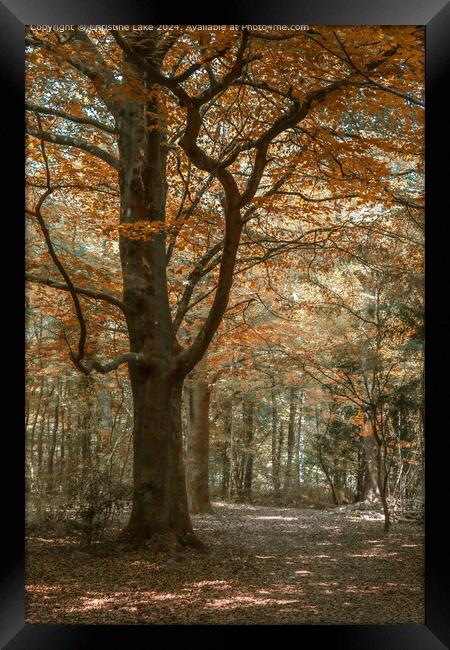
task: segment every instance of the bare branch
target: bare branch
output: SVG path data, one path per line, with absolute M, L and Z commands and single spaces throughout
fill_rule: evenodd
M 275 193 L 282 195 L 291 195 L 300 197 L 303 200 L 307 202 L 313 202 L 317 203 L 331 201 L 346 199 L 351 198 L 355 198 L 358 196 L 355 194 L 329 196 L 321 198 L 312 198 L 307 196 L 299 191 L 289 191 L 279 191 Z
M 248 31 L 244 30 L 242 34 L 241 40 L 234 63 L 228 73 L 221 79 L 214 84 L 210 85 L 210 87 L 202 93 L 194 98 L 194 100 L 197 106 L 201 106 L 212 99 L 232 84 L 241 74 L 246 64 L 260 57 L 260 55 L 255 55 L 246 60 L 245 61 L 244 54 L 248 44 L 249 36 Z
M 173 327 L 175 332 L 177 331 L 188 309 L 189 303 L 196 285 L 200 279 L 205 273 L 205 265 L 222 249 L 223 241 L 220 242 L 207 251 L 197 263 L 189 275 L 187 280 L 187 284 L 177 310 L 173 323 Z
M 35 208 L 34 212 L 40 226 L 46 242 L 49 253 L 55 265 L 63 277 L 73 300 L 77 317 L 80 325 L 80 333 L 77 359 L 80 361 L 84 356 L 84 352 L 87 335 L 86 325 L 82 311 L 81 305 L 76 291 L 70 277 L 55 251 L 47 226 L 41 212 L 41 208 L 46 199 L 52 194 L 53 189 L 50 185 L 39 200 Z

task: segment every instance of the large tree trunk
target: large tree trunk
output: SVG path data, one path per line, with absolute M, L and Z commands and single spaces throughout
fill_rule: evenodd
M 120 252 L 124 283 L 123 296 L 130 339 L 130 351 L 143 354 L 147 362 L 143 365 L 134 361 L 129 363 L 129 372 L 133 396 L 134 416 L 133 438 L 134 460 L 133 512 L 122 536 L 140 544 L 151 537 L 175 538 L 182 543 L 197 543 L 189 516 L 182 453 L 181 400 L 184 375 L 176 367 L 175 356 L 179 349 L 173 330 L 169 303 L 166 270 L 167 263 L 164 226 L 167 187 L 166 176 L 166 162 L 167 152 L 162 112 L 157 98 L 159 94 L 141 77 L 142 86 L 147 88 L 147 95 L 123 103 L 117 121 L 119 131 L 121 218 Z M 129 67 L 125 56 L 124 73 L 136 77 L 136 68 Z
M 189 511 L 194 514 L 199 513 L 212 513 L 209 492 L 209 415 L 210 391 L 205 372 L 206 368 L 205 356 L 193 371 L 187 392 L 189 401 L 188 410 L 186 469 L 186 477 Z
M 154 372 L 146 381 L 139 381 L 132 372 L 134 412 L 133 448 L 134 452 L 133 506 L 129 523 L 122 536 L 140 544 L 153 537 L 165 537 L 174 539 L 187 544 L 195 541 L 189 516 L 182 453 L 181 412 L 181 403 L 182 381 L 169 373 Z

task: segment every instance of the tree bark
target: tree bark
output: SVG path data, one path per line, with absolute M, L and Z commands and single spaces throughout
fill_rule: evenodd
M 277 423 L 278 417 L 277 412 L 276 397 L 275 392 L 273 389 L 271 393 L 272 407 L 272 453 L 272 476 L 273 486 L 275 494 L 278 494 L 280 489 L 279 475 L 278 454 L 277 445 L 278 441 L 277 430 Z
M 65 449 L 66 443 L 65 437 L 66 433 L 65 418 L 65 408 L 61 406 L 61 439 L 60 446 L 59 469 L 59 477 L 58 475 L 59 488 L 62 492 L 64 490 L 65 474 L 64 470 L 65 468 L 66 461 L 65 457 L 66 453 Z
M 387 534 L 390 530 L 391 518 L 388 501 L 388 472 L 386 466 L 385 459 L 383 456 L 386 452 L 385 440 L 382 428 L 378 427 L 377 411 L 374 406 L 368 420 L 369 427 L 366 426 L 365 433 L 369 433 L 372 435 L 365 435 L 363 439 L 366 445 L 366 452 L 369 449 L 372 455 L 370 456 L 366 453 L 366 458 L 368 459 L 369 471 L 371 475 L 370 480 L 373 481 L 373 475 L 374 465 L 373 461 L 375 456 L 376 495 L 381 499 L 385 521 L 384 522 L 384 529 Z
M 133 448 L 134 473 L 132 513 L 127 527 L 121 536 L 139 544 L 153 537 L 166 537 L 187 544 L 195 541 L 188 509 L 182 451 L 181 410 L 181 400 L 182 382 L 171 374 L 154 371 L 146 381 L 138 381 L 134 372 L 132 381 L 134 410 Z
M 230 498 L 231 472 L 231 446 L 232 416 L 232 403 L 230 399 L 226 404 L 224 414 L 224 428 L 225 440 L 223 444 L 222 459 L 222 498 Z M 229 440 L 228 442 L 227 436 L 229 436 Z
M 206 360 L 204 356 L 191 375 L 187 392 L 189 401 L 187 433 L 186 460 L 186 477 L 189 511 L 194 514 L 199 513 L 212 513 L 209 491 L 209 416 L 210 391 L 206 375 Z
M 52 494 L 54 486 L 54 459 L 56 450 L 57 440 L 57 436 L 59 420 L 59 395 L 60 387 L 58 383 L 56 394 L 56 402 L 54 412 L 54 420 L 52 430 L 47 461 L 47 492 Z
M 364 456 L 366 464 L 366 470 L 365 477 L 366 483 L 364 489 L 364 497 L 372 501 L 378 499 L 380 496 L 377 473 L 377 445 L 373 434 L 368 431 L 367 424 L 363 432 L 362 442 L 364 450 Z
M 122 537 L 141 544 L 153 536 L 174 538 L 183 543 L 197 544 L 189 516 L 182 452 L 181 405 L 184 374 L 180 373 L 175 362 L 175 357 L 179 349 L 173 330 L 168 296 L 164 224 L 167 189 L 165 131 L 155 89 L 141 76 L 141 84 L 148 89 L 148 96 L 123 102 L 117 119 L 119 135 L 120 168 L 119 172 L 122 230 L 119 243 L 124 286 L 123 297 L 130 340 L 130 351 L 143 354 L 147 361 L 144 365 L 134 361 L 129 361 L 129 373 L 132 390 L 134 411 L 133 444 L 134 472 L 132 513 Z M 137 223 L 147 223 L 150 230 L 138 238 L 125 229 Z M 124 73 L 136 76 L 136 69 L 128 65 L 126 55 L 124 61 Z
M 298 396 L 297 388 L 291 387 L 290 392 L 290 405 L 287 444 L 287 456 L 285 476 L 285 482 L 284 489 L 287 494 L 292 490 L 293 477 L 292 476 L 294 451 L 295 445 L 295 425 L 296 411 Z
M 229 421 L 229 433 L 230 437 L 229 454 L 229 472 L 228 495 L 228 499 L 230 502 L 233 494 L 233 484 L 235 473 L 235 444 L 233 404 L 232 400 L 230 400 Z
M 303 413 L 304 391 L 301 389 L 299 396 L 299 406 L 298 425 L 296 438 L 295 461 L 295 479 L 294 484 L 296 493 L 299 495 L 301 487 L 304 481 L 304 466 L 305 462 L 304 457 L 304 448 L 303 419 Z
M 244 396 L 243 407 L 243 419 L 244 435 L 245 457 L 245 464 L 243 486 L 243 493 L 246 498 L 250 498 L 252 490 L 253 470 L 253 451 L 252 447 L 254 419 L 254 402 L 252 396 Z
M 332 502 L 334 505 L 338 505 L 339 501 L 337 495 L 333 479 L 329 470 L 324 460 L 322 452 L 322 448 L 319 443 L 318 450 L 318 458 L 320 466 L 325 475 L 330 487 Z

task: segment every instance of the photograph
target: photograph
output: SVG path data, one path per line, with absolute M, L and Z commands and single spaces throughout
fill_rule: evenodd
M 50 625 L 425 625 L 424 517 L 425 509 L 424 381 L 425 29 L 424 25 L 190 25 L 26 25 L 25 30 L 26 204 L 26 448 L 26 623 Z

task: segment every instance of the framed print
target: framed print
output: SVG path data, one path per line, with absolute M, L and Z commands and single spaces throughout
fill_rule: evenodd
M 443 91 L 449 60 L 450 5 L 437 0 L 412 6 L 342 2 L 303 7 L 261 5 L 256 12 L 232 6 L 220 24 L 174 25 L 156 9 L 122 3 L 103 7 L 5 2 L 0 7 L 5 123 L 4 196 L 14 197 L 4 215 L 6 248 L 14 250 L 4 283 L 5 363 L 6 467 L 2 643 L 7 648 L 92 647 L 111 638 L 138 646 L 170 639 L 229 643 L 242 634 L 257 643 L 266 637 L 349 648 L 441 649 L 449 646 L 446 515 L 446 412 L 449 320 L 444 286 L 449 226 L 438 199 L 446 189 L 445 138 L 449 130 Z M 25 399 L 22 390 L 22 332 L 25 336 Z M 20 217 L 25 162 L 25 225 Z M 22 303 L 22 279 L 26 281 L 25 312 Z

